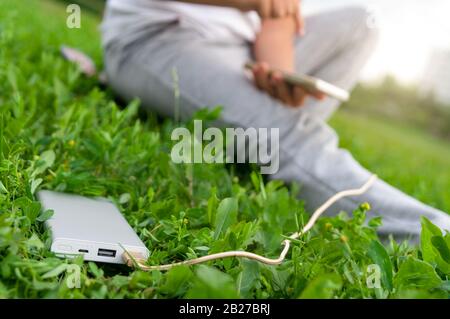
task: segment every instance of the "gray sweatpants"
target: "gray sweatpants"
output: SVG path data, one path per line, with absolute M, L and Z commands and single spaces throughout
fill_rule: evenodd
M 204 39 L 194 31 L 180 28 L 177 24 L 150 26 L 141 19 L 128 14 L 120 14 L 108 10 L 103 25 L 106 70 L 113 89 L 127 100 L 138 97 L 146 108 L 166 116 L 174 116 L 174 95 L 171 71 L 176 68 L 179 79 L 181 117 L 188 117 L 201 108 L 220 105 L 224 107 L 221 118 L 222 124 L 234 127 L 251 128 L 280 128 L 280 170 L 270 178 L 299 182 L 301 186 L 301 196 L 305 201 L 307 209 L 312 210 L 338 191 L 359 187 L 367 181 L 371 173 L 359 165 L 346 150 L 339 149 L 336 133 L 325 122 L 338 106 L 337 102 L 331 99 L 321 102 L 310 99 L 305 107 L 296 109 L 287 107 L 258 89 L 243 74 L 243 64 L 252 59 L 251 46 L 247 43 L 222 43 Z M 377 39 L 376 31 L 367 27 L 367 12 L 356 6 L 306 17 L 306 36 L 296 40 L 296 66 L 299 72 L 313 75 L 350 90 L 355 84 L 361 69 L 373 50 Z M 410 236 L 413 241 L 417 241 L 420 230 L 420 216 L 425 216 L 441 228 L 450 230 L 450 217 L 444 213 L 421 203 L 380 180 L 365 194 L 357 197 L 342 199 L 330 209 L 331 214 L 344 210 L 351 213 L 361 202 L 369 202 L 372 208 L 368 217 L 383 216 L 383 225 L 379 230 L 382 235 L 392 234 L 400 239 Z

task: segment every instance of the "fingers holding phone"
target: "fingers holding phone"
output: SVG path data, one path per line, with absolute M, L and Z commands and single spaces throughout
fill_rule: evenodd
M 285 104 L 292 107 L 301 107 L 305 102 L 308 96 L 321 100 L 325 98 L 324 93 L 314 92 L 316 93 L 309 92 L 304 88 L 298 85 L 294 85 L 287 82 L 284 78 L 282 72 L 271 71 L 269 66 L 265 63 L 257 63 L 252 66 L 252 72 L 256 86 L 261 90 L 266 92 L 273 97 L 279 100 Z

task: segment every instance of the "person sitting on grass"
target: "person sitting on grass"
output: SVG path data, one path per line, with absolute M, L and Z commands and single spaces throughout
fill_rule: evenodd
M 359 187 L 369 179 L 371 173 L 358 164 L 347 151 L 339 148 L 337 135 L 326 122 L 337 108 L 339 103 L 320 94 L 310 95 L 300 87 L 287 85 L 278 70 L 312 75 L 350 91 L 357 82 L 360 71 L 374 50 L 377 40 L 377 30 L 369 27 L 367 10 L 357 7 L 346 7 L 302 18 L 300 0 L 108 0 L 102 28 L 105 64 L 108 80 L 115 91 L 127 101 L 139 97 L 143 106 L 164 116 L 174 116 L 172 70 L 176 69 L 179 79 L 181 117 L 188 118 L 204 106 L 223 105 L 220 124 L 243 128 L 278 128 L 280 133 L 280 170 L 269 178 L 298 182 L 301 186 L 301 196 L 310 211 L 339 191 Z M 417 242 L 420 232 L 420 216 L 425 216 L 442 229 L 450 230 L 450 216 L 410 197 L 378 179 L 365 195 L 343 199 L 333 206 L 331 214 L 342 210 L 352 212 L 362 201 L 372 204 L 368 217 L 383 216 L 383 225 L 378 229 L 381 235 L 393 234 L 397 239 L 410 238 Z M 253 83 L 244 75 L 243 64 L 252 60 L 256 62 L 253 68 Z

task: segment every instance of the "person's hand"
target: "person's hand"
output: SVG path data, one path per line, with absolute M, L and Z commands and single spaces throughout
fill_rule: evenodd
M 252 71 L 253 73 L 256 86 L 261 90 L 266 92 L 273 97 L 281 101 L 285 104 L 292 107 L 300 107 L 304 104 L 307 97 L 310 96 L 319 100 L 323 100 L 326 96 L 322 93 L 311 93 L 299 86 L 293 86 L 285 82 L 281 73 L 276 71 L 270 73 L 270 69 L 267 63 L 258 62 L 254 64 Z
M 301 5 L 300 0 L 255 0 L 255 9 L 258 13 L 261 19 L 266 19 L 281 18 L 292 17 L 295 19 L 297 32 L 303 35 L 304 33 L 304 21 L 303 16 L 301 10 Z

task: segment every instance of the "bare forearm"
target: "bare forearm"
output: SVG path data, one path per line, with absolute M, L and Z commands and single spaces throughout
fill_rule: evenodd
M 267 62 L 271 68 L 286 71 L 293 71 L 295 67 L 294 62 L 294 47 L 293 42 L 296 31 L 294 19 L 287 17 L 289 18 L 263 20 L 262 23 L 261 30 L 257 36 L 254 46 L 254 55 L 257 62 Z

